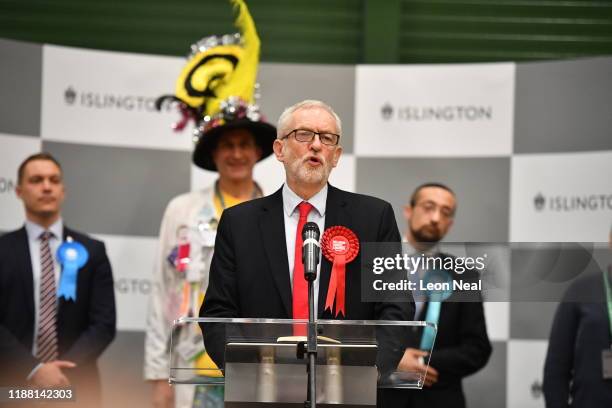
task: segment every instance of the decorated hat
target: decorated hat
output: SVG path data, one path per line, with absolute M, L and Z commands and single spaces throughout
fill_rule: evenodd
M 172 126 L 177 131 L 183 130 L 192 119 L 195 123 L 193 140 L 195 144 L 193 155 L 193 163 L 206 170 L 217 171 L 216 167 L 212 159 L 212 153 L 224 131 L 235 129 L 246 129 L 251 132 L 262 152 L 260 160 L 272 154 L 272 144 L 276 137 L 276 128 L 265 120 L 256 101 L 258 97 L 256 79 L 259 59 L 260 41 L 252 18 L 243 0 L 230 0 L 237 12 L 235 23 L 240 32 L 232 35 L 212 36 L 204 38 L 192 45 L 187 64 L 183 69 L 176 83 L 175 95 L 164 95 L 157 99 L 156 106 L 160 109 L 165 103 L 171 103 L 178 109 L 182 118 Z

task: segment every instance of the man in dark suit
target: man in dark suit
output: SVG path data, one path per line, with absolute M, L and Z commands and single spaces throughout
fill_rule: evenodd
M 112 272 L 103 243 L 65 227 L 61 215 L 61 208 L 64 198 L 64 187 L 61 168 L 57 160 L 47 153 L 41 153 L 28 157 L 21 165 L 18 172 L 17 196 L 23 201 L 26 215 L 26 226 L 0 237 L 0 349 L 0 385 L 28 385 L 41 388 L 62 387 L 68 386 L 74 389 L 77 404 L 89 406 L 99 404 L 99 377 L 96 362 L 98 357 L 114 338 L 116 327 L 115 305 Z M 81 257 L 86 253 L 87 260 L 80 258 L 72 283 L 66 267 L 76 252 Z M 63 253 L 66 257 L 61 265 L 57 253 Z M 76 284 L 75 291 L 70 290 L 70 283 Z
M 551 329 L 544 368 L 543 391 L 547 408 L 575 408 L 608 407 L 612 406 L 612 378 L 604 374 L 604 355 L 610 353 L 612 341 L 612 280 L 612 264 L 601 270 L 596 267 L 594 273 L 584 274 L 576 279 L 568 288 L 557 308 Z M 609 248 L 612 252 L 612 229 L 609 235 Z
M 360 242 L 401 242 L 391 205 L 379 199 L 340 190 L 328 184 L 329 173 L 337 164 L 343 151 L 340 145 L 341 121 L 331 107 L 319 101 L 306 100 L 287 108 L 280 117 L 277 128 L 278 136 L 273 145 L 275 156 L 285 166 L 286 182 L 275 194 L 226 209 L 220 220 L 210 272 L 209 285 L 200 316 L 207 317 L 308 318 L 306 287 L 301 260 L 301 227 L 307 221 L 317 223 L 322 234 L 331 226 L 342 226 L 352 231 Z M 340 314 L 337 299 L 334 310 L 324 308 L 331 276 L 332 263 L 323 255 L 315 283 L 315 308 L 319 318 L 411 320 L 415 309 L 409 294 L 404 302 L 361 302 L 361 252 L 355 259 L 346 265 L 346 292 L 345 314 Z M 218 364 L 223 365 L 223 339 L 204 329 L 206 347 L 210 355 Z M 401 351 L 395 363 L 401 358 Z
M 480 292 L 456 292 L 440 304 L 439 313 L 429 313 L 432 302 L 415 295 L 417 304 L 415 320 L 429 320 L 433 317 L 438 328 L 424 383 L 424 388 L 419 391 L 407 391 L 405 395 L 408 401 L 403 406 L 419 408 L 451 407 L 456 408 L 465 407 L 465 398 L 462 387 L 462 378 L 476 372 L 485 365 L 492 351 L 487 333 L 482 301 Z M 413 193 L 409 204 L 404 209 L 404 214 L 408 224 L 406 243 L 417 256 L 421 254 L 441 258 L 443 266 L 453 256 L 439 252 L 438 244 L 450 229 L 453 223 L 457 205 L 454 192 L 445 185 L 437 183 L 427 183 L 418 187 Z M 429 353 L 417 346 L 406 350 L 399 367 L 405 370 L 415 372 L 425 372 L 426 366 L 422 363 Z M 478 272 L 474 270 L 450 271 L 449 278 L 475 282 L 479 277 Z M 422 332 L 413 331 L 410 343 L 416 345 L 423 345 Z M 417 271 L 420 279 L 424 279 L 430 271 Z

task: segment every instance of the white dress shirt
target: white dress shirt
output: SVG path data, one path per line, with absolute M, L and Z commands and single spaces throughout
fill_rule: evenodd
M 46 229 L 32 221 L 26 220 L 25 227 L 27 233 L 31 264 L 32 264 L 33 283 L 34 305 L 34 327 L 32 353 L 35 357 L 37 350 L 37 342 L 39 315 L 40 281 L 41 279 L 41 261 L 40 257 L 41 249 L 41 243 L 40 236 Z M 55 284 L 57 289 L 60 273 L 60 266 L 57 260 L 56 253 L 63 239 L 63 222 L 61 218 L 48 228 L 52 235 L 49 240 L 51 253 L 54 260 Z
M 283 186 L 282 193 L 284 213 L 284 221 L 286 240 L 287 257 L 289 265 L 289 273 L 291 286 L 293 289 L 293 276 L 296 235 L 299 218 L 299 211 L 297 207 L 304 200 L 291 190 L 286 183 Z M 322 236 L 325 225 L 325 212 L 328 189 L 327 183 L 321 190 L 307 201 L 314 207 L 308 215 L 307 221 L 317 223 Z M 317 276 L 314 285 L 314 305 L 315 319 L 317 314 L 320 270 L 321 262 L 318 263 L 317 270 Z

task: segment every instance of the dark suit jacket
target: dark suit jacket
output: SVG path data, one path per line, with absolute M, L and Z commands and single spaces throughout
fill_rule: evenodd
M 292 293 L 287 255 L 284 222 L 282 188 L 272 195 L 235 206 L 224 211 L 218 227 L 214 254 L 211 265 L 208 289 L 200 313 L 200 317 L 231 317 L 292 318 Z M 329 185 L 326 206 L 325 227 L 339 225 L 347 227 L 355 233 L 361 242 L 395 242 L 399 251 L 400 236 L 391 205 L 379 199 L 343 191 Z M 346 319 L 412 320 L 415 306 L 409 293 L 405 302 L 361 302 L 361 272 L 362 250 L 356 259 L 346 266 Z M 332 264 L 322 256 L 319 280 L 318 315 L 320 319 L 329 319 L 333 316 L 324 309 Z M 206 349 L 217 364 L 223 365 L 224 338 L 208 328 L 204 330 Z M 395 362 L 399 363 L 400 354 Z
M 84 245 L 89 254 L 89 261 L 78 272 L 76 301 L 59 299 L 57 322 L 59 359 L 73 361 L 79 366 L 71 370 L 64 370 L 71 382 L 92 384 L 91 392 L 98 392 L 99 382 L 96 360 L 113 339 L 116 331 L 116 320 L 113 281 L 111 267 L 102 242 L 90 238 L 78 232 L 64 228 L 64 239 L 69 235 L 76 241 Z M 32 271 L 27 234 L 24 227 L 0 237 L 0 359 L 1 363 L 0 384 L 16 384 L 23 383 L 30 372 L 39 362 L 31 353 L 33 343 L 34 321 L 35 314 Z M 80 395 L 76 398 L 81 399 L 85 395 Z
M 453 293 L 441 306 L 437 333 L 429 365 L 439 372 L 439 380 L 431 387 L 425 387 L 421 390 L 407 392 L 408 403 L 406 407 L 423 408 L 443 408 L 447 407 L 460 408 L 465 407 L 465 398 L 462 387 L 462 378 L 474 373 L 485 366 L 491 354 L 492 350 L 487 333 L 482 300 L 479 292 L 465 291 Z M 478 272 L 468 270 L 462 274 L 452 273 L 453 279 L 474 282 L 478 279 Z M 419 347 L 421 332 L 413 331 L 411 337 L 412 347 Z M 427 303 L 416 320 L 425 320 L 428 307 Z M 443 254 L 444 259 L 452 256 Z
M 601 272 L 577 280 L 571 285 L 558 308 L 553 321 L 545 364 L 543 388 L 547 408 L 569 408 L 612 407 L 612 380 L 604 380 L 602 372 L 602 351 L 610 348 L 611 341 L 604 283 Z M 588 303 L 579 299 L 590 299 Z

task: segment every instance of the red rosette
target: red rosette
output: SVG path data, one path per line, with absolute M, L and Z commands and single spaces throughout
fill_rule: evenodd
M 322 254 L 332 263 L 332 267 L 329 285 L 327 293 L 325 308 L 333 312 L 334 299 L 336 304 L 336 318 L 341 313 L 346 317 L 345 304 L 345 284 L 346 264 L 354 260 L 359 252 L 359 240 L 355 233 L 349 229 L 343 226 L 333 226 L 324 231 L 321 241 Z

